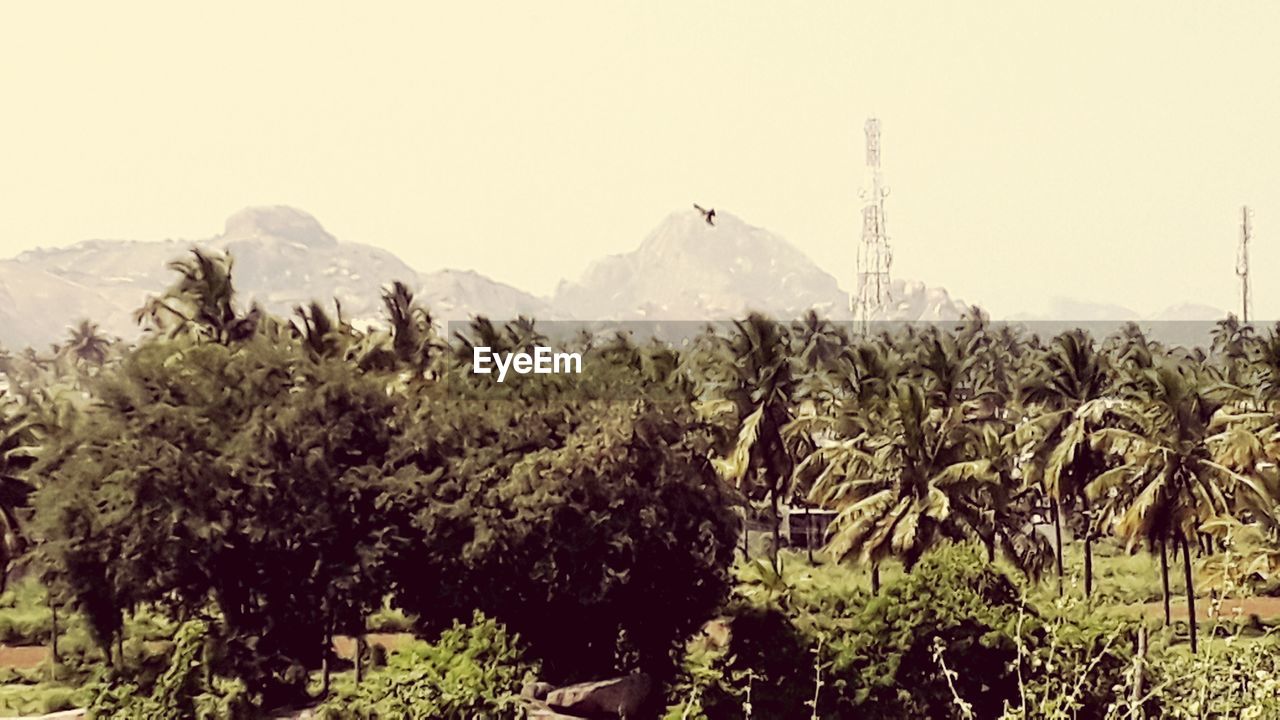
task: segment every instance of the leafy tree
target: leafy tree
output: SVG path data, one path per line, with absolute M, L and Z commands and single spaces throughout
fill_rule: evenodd
M 104 646 L 120 633 L 124 614 L 145 603 L 168 607 L 180 617 L 200 616 L 211 606 L 228 629 L 228 662 L 269 705 L 286 701 L 303 691 L 295 667 L 313 667 L 321 660 L 329 627 L 352 624 L 381 599 L 386 585 L 376 567 L 389 542 L 379 519 L 380 465 L 390 443 L 394 403 L 383 383 L 340 362 L 313 363 L 294 345 L 278 345 L 262 336 L 235 347 L 188 338 L 145 343 L 97 385 L 99 405 L 84 414 L 83 421 L 65 432 L 39 469 L 48 480 L 37 499 L 45 547 Z
M 644 669 L 659 679 L 670 675 L 674 650 L 711 615 L 727 595 L 733 540 L 737 525 L 706 456 L 711 448 L 685 398 L 644 383 L 635 370 L 589 359 L 581 376 L 523 376 L 502 385 L 446 383 L 422 390 L 411 406 L 391 466 L 399 490 L 392 504 L 409 509 L 413 550 L 399 557 L 395 574 L 397 601 L 419 617 L 426 630 L 438 629 L 479 609 L 521 635 L 552 679 L 578 679 L 618 670 Z

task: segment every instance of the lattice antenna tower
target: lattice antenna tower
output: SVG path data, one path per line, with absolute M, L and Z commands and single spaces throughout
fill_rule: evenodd
M 1241 281 L 1241 304 L 1242 322 L 1248 323 L 1250 319 L 1251 297 L 1249 258 L 1248 250 L 1252 235 L 1251 212 L 1248 206 L 1243 206 L 1241 217 L 1241 234 L 1237 254 L 1236 273 Z
M 890 288 L 892 253 L 885 227 L 884 199 L 888 194 L 888 188 L 883 184 L 880 165 L 880 125 L 877 118 L 869 118 L 865 124 L 867 169 L 869 176 L 869 185 L 860 192 L 863 203 L 862 215 L 863 227 L 857 255 L 857 287 L 852 301 L 854 318 L 862 332 L 866 332 L 872 320 L 883 317 L 882 311 L 892 299 Z

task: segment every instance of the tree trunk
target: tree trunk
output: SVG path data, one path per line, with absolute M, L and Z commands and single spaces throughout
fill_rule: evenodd
M 356 684 L 359 685 L 363 679 L 363 656 L 366 645 L 364 633 L 362 633 L 355 638 L 355 676 Z
M 871 569 L 871 587 L 872 595 L 874 596 L 879 594 L 881 582 L 880 581 L 879 563 L 873 562 Z
M 333 643 L 333 624 L 331 615 L 326 618 L 324 644 L 322 659 L 322 686 L 321 697 L 327 698 L 330 692 L 332 647 Z
M 813 553 L 814 537 L 812 516 L 810 508 L 806 507 L 805 513 L 806 529 L 806 538 L 807 558 L 810 565 L 814 565 L 814 557 Z
M 749 504 L 744 504 L 742 516 L 743 520 L 742 527 L 742 550 L 744 562 L 750 560 L 749 549 L 749 513 L 750 511 Z
M 1052 508 L 1054 520 L 1055 540 L 1055 557 L 1057 577 L 1057 584 L 1058 596 L 1062 597 L 1064 593 L 1064 569 L 1063 546 L 1061 526 L 1061 508 L 1059 502 L 1053 501 Z
M 52 679 L 56 681 L 57 677 L 57 668 L 61 663 L 58 645 L 58 635 L 59 633 L 57 604 L 51 601 L 49 603 L 52 615 L 51 626 L 51 671 Z
M 1186 534 L 1182 533 L 1181 540 L 1184 563 L 1184 574 L 1186 586 L 1186 592 L 1188 607 L 1191 651 L 1194 655 L 1197 651 L 1197 623 L 1195 603 L 1195 595 L 1189 545 Z
M 1162 597 L 1165 621 L 1166 627 L 1171 626 L 1171 617 L 1168 564 L 1168 559 L 1166 551 L 1166 540 L 1162 537 L 1159 542 L 1158 553 L 1160 557 L 1161 565 L 1162 591 Z
M 1091 598 L 1093 586 L 1093 560 L 1092 555 L 1093 533 L 1093 518 L 1090 511 L 1088 497 L 1082 493 L 1081 497 L 1082 507 L 1086 521 L 1085 525 L 1084 548 L 1084 586 L 1086 599 Z
M 773 564 L 775 572 L 781 574 L 781 569 L 779 561 L 779 555 L 781 544 L 781 517 L 779 505 L 779 499 L 776 492 L 771 494 L 771 500 L 773 527 L 772 531 L 773 537 L 773 546 L 771 550 Z

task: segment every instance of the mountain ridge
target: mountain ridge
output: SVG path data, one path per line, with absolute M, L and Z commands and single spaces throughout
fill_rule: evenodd
M 478 314 L 503 320 L 523 315 L 542 320 L 622 321 L 629 320 L 727 320 L 756 310 L 781 319 L 795 319 L 811 308 L 833 321 L 851 321 L 849 295 L 836 279 L 784 238 L 720 209 L 712 226 L 693 209 L 669 212 L 632 251 L 599 257 L 575 280 L 564 279 L 544 298 L 471 270 L 443 269 L 425 272 L 412 268 L 389 250 L 334 237 L 313 215 L 290 206 L 247 207 L 228 216 L 221 233 L 202 240 L 86 240 L 64 247 L 31 249 L 0 263 L 0 346 L 40 346 L 63 339 L 68 327 L 87 317 L 109 334 L 130 339 L 141 333 L 132 316 L 148 296 L 162 292 L 176 278 L 168 265 L 198 246 L 232 253 L 235 282 L 241 303 L 260 302 L 269 311 L 287 317 L 295 307 L 316 300 L 326 305 L 338 299 L 346 317 L 354 321 L 380 322 L 382 288 L 396 279 L 409 284 L 438 322 L 465 321 Z M 891 285 L 891 300 L 875 319 L 893 321 L 946 321 L 958 319 L 969 307 L 942 288 L 896 278 Z M 1168 311 L 1178 317 L 1211 314 L 1212 308 L 1189 306 Z

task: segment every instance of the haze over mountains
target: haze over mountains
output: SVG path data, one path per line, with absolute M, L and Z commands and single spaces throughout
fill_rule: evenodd
M 720 210 L 712 227 L 693 209 L 670 213 L 632 252 L 600 258 L 576 281 L 562 281 L 552 297 L 538 297 L 470 270 L 415 271 L 389 251 L 331 236 L 313 216 L 292 207 L 251 207 L 229 216 L 222 233 L 200 241 L 91 240 L 60 248 L 34 250 L 0 262 L 0 343 L 8 347 L 43 346 L 65 337 L 67 327 L 87 317 L 109 334 L 131 339 L 140 332 L 132 316 L 148 295 L 162 292 L 176 277 L 166 265 L 196 245 L 232 253 L 235 261 L 234 280 L 242 303 L 257 301 L 276 314 L 288 315 L 295 306 L 315 299 L 327 304 L 337 298 L 347 319 L 377 321 L 382 287 L 394 280 L 406 281 L 439 320 L 465 320 L 477 314 L 503 320 L 525 315 L 542 320 L 726 320 L 756 309 L 778 318 L 796 318 L 812 307 L 832 320 L 850 320 L 849 297 L 837 280 L 781 237 Z M 886 320 L 952 320 L 960 317 L 966 306 L 941 289 L 895 279 L 892 305 L 884 311 Z M 1080 304 L 1064 308 L 1071 319 L 1131 319 L 1124 309 Z M 1181 319 L 1213 319 L 1224 314 L 1212 308 L 1189 306 L 1169 310 Z

